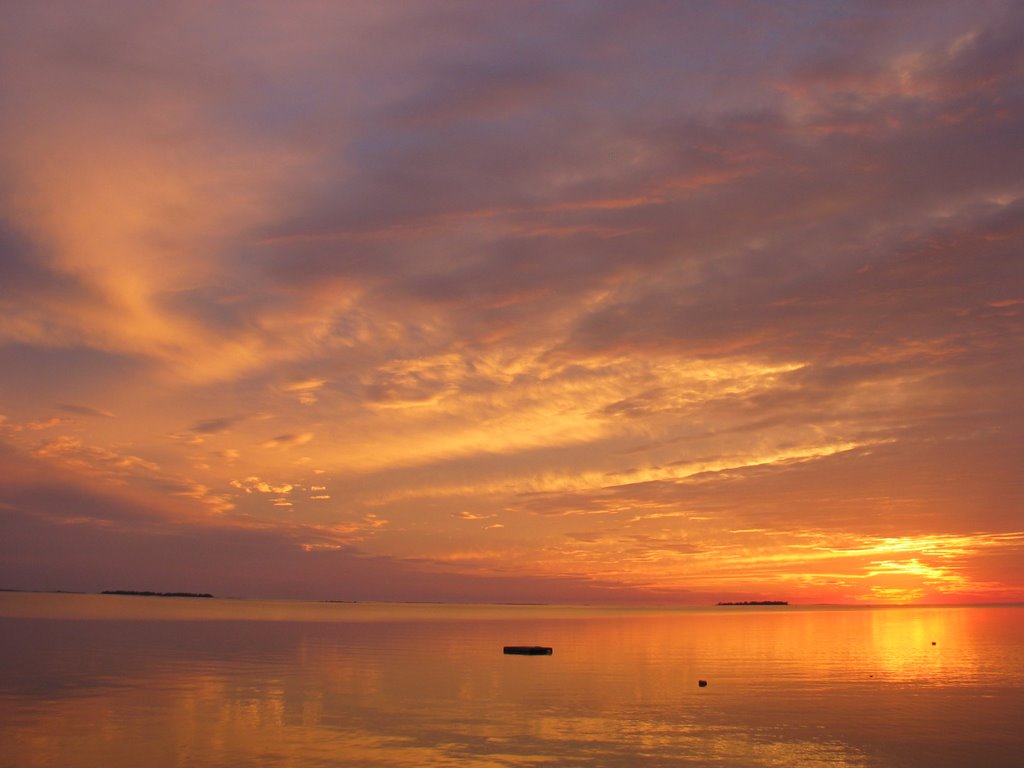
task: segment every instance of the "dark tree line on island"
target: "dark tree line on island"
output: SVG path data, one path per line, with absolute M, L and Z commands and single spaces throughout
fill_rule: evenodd
M 110 595 L 147 596 L 170 597 L 205 598 L 212 598 L 213 594 L 205 593 L 171 592 L 137 591 L 131 590 L 104 590 L 101 594 Z

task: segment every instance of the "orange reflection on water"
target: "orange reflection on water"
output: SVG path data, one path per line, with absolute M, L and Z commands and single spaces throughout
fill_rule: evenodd
M 226 764 L 467 766 L 572 765 L 631 766 L 639 764 L 769 766 L 955 765 L 969 747 L 996 765 L 1005 753 L 1012 714 L 1024 704 L 1024 652 L 1020 638 L 1022 609 L 763 609 L 733 608 L 675 611 L 439 606 L 440 620 L 430 621 L 427 606 L 323 606 L 267 604 L 266 621 L 235 618 L 236 606 L 222 605 L 224 619 L 210 618 L 219 601 L 209 601 L 202 620 L 2 620 L 6 651 L 0 663 L 0 764 L 22 766 L 209 766 Z M 502 644 L 553 645 L 551 657 L 505 657 Z M 66 596 L 82 612 L 89 600 Z
M 889 680 L 900 681 L 930 682 L 939 685 L 950 685 L 976 678 L 982 665 L 970 637 L 970 620 L 977 612 L 967 608 L 895 608 L 870 612 L 873 656 L 878 674 Z

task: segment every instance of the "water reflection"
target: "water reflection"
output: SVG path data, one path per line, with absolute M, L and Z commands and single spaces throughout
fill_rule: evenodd
M 273 604 L 268 621 L 238 620 L 229 606 L 218 621 L 212 602 L 202 618 L 126 618 L 84 619 L 0 619 L 0 765 L 20 766 L 404 765 L 421 766 L 623 765 L 836 766 L 1012 764 L 1016 727 L 1012 713 L 1024 707 L 1022 609 L 930 609 L 924 610 L 629 612 L 460 609 L 432 622 L 418 609 L 384 608 L 372 619 L 339 610 L 313 621 L 301 605 L 290 619 L 285 605 Z M 553 645 L 552 657 L 504 657 L 503 644 Z
M 977 680 L 983 675 L 984 665 L 978 654 L 978 646 L 970 640 L 970 611 L 962 609 L 881 611 L 871 613 L 871 633 L 879 673 L 892 681 L 943 685 L 968 684 Z

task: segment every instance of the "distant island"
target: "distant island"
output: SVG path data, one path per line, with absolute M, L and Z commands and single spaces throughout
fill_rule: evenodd
M 213 594 L 205 593 L 170 592 L 136 591 L 132 590 L 105 590 L 100 594 L 111 595 L 146 596 L 192 598 L 213 598 Z
M 788 605 L 788 601 L 764 600 L 766 601 L 752 601 L 730 602 L 718 602 L 717 606 L 769 606 Z

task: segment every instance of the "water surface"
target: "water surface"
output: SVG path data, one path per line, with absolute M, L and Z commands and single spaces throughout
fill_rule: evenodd
M 292 766 L 755 766 L 1017 766 L 1024 746 L 1020 717 L 1024 710 L 1024 607 L 839 609 L 738 607 L 657 611 L 533 606 L 382 605 L 1 593 L 0 606 L 0 766 Z M 552 645 L 550 657 L 504 656 L 502 645 Z

